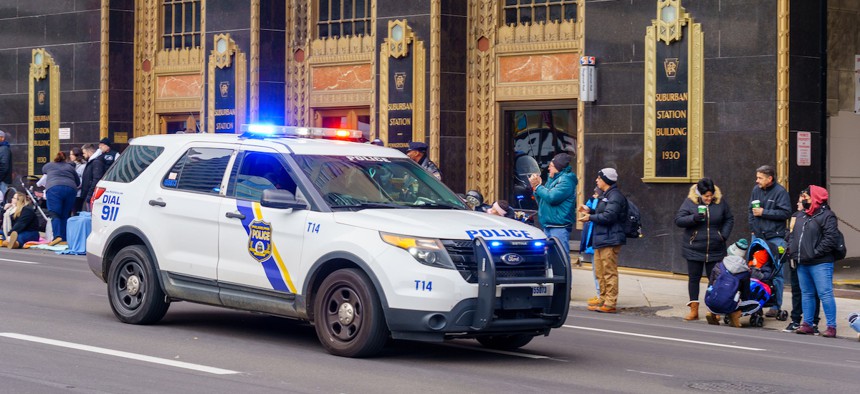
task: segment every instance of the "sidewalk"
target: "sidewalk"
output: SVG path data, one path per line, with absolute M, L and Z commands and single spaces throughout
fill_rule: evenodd
M 617 306 L 620 314 L 653 315 L 681 320 L 688 312 L 687 275 L 677 275 L 665 272 L 626 268 L 619 268 L 619 297 Z M 588 306 L 586 300 L 595 295 L 595 288 L 590 264 L 586 263 L 579 267 L 573 266 L 573 285 L 571 295 L 571 306 L 584 309 Z M 843 338 L 858 339 L 858 334 L 848 325 L 847 317 L 850 312 L 860 312 L 860 299 L 843 297 L 837 290 L 837 336 Z M 840 288 L 860 289 L 860 259 L 847 259 L 836 263 L 839 274 Z M 790 321 L 779 321 L 773 318 L 765 318 L 764 328 L 781 331 L 787 326 Z M 707 284 L 703 279 L 700 294 L 700 324 L 706 324 L 704 317 L 707 310 L 704 305 L 703 299 Z M 791 296 L 790 287 L 784 292 L 784 308 L 790 311 Z M 740 322 L 748 329 L 749 320 L 745 317 Z M 577 257 L 575 251 L 572 255 L 572 261 L 576 261 Z M 838 276 L 834 273 L 834 284 Z M 823 324 L 824 316 L 822 311 L 821 319 Z

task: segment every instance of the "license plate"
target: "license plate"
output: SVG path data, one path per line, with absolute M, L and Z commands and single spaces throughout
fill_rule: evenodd
M 549 290 L 547 286 L 536 286 L 532 287 L 532 295 L 535 296 L 543 296 L 550 295 Z

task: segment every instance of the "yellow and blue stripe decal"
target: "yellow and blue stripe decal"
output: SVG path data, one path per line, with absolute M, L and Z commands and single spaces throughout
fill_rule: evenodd
M 246 216 L 242 220 L 242 225 L 249 237 L 248 248 L 250 256 L 261 263 L 267 278 L 274 290 L 286 292 L 295 293 L 295 286 L 272 238 L 272 226 L 263 220 L 260 203 L 241 200 L 237 200 L 237 207 L 240 213 Z

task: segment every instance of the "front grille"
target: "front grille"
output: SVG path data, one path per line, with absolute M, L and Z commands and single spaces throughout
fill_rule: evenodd
M 496 276 L 500 278 L 539 277 L 547 277 L 547 270 L 546 253 L 544 247 L 535 248 L 531 242 L 519 241 L 501 241 L 501 245 L 490 248 L 496 268 Z M 468 283 L 477 283 L 477 262 L 474 256 L 473 242 L 468 240 L 441 240 L 457 270 Z M 510 253 L 516 254 L 524 258 L 520 264 L 510 265 L 502 261 L 502 256 Z

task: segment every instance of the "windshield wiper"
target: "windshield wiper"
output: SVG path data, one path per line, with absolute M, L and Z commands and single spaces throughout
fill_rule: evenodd
M 463 208 L 448 204 L 438 203 L 432 202 L 434 203 L 425 202 L 420 203 L 412 204 L 411 208 L 419 208 L 442 209 L 454 209 L 459 210 L 463 209 Z
M 404 206 L 399 204 L 393 203 L 382 203 L 367 202 L 363 203 L 344 205 L 335 205 L 329 206 L 334 209 L 345 208 L 362 208 L 360 209 L 368 208 L 405 208 Z

